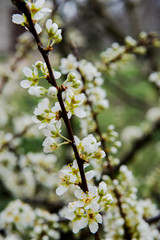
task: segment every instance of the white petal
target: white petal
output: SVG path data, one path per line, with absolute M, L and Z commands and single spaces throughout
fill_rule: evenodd
M 80 201 L 77 201 L 77 207 L 80 208 L 84 206 L 84 202 Z
M 52 70 L 54 71 L 53 72 L 55 79 L 57 79 L 61 77 L 61 73 L 57 71 Z
M 36 0 L 34 4 L 36 9 L 39 9 L 43 7 L 45 3 L 45 0 L 37 0 L 37 2 Z
M 76 160 L 74 160 L 73 163 L 72 168 L 78 169 L 78 165 Z
M 79 229 L 79 227 L 76 221 L 75 223 L 74 221 L 73 226 L 73 233 L 78 233 Z
M 80 144 L 80 139 L 76 136 L 74 136 L 74 139 L 77 146 Z
M 52 135 L 51 131 L 47 130 L 49 129 L 44 129 L 43 132 L 46 137 L 51 137 Z
M 86 178 L 88 181 L 92 179 L 96 174 L 96 172 L 92 170 L 88 171 L 85 175 L 86 175 Z
M 29 94 L 31 95 L 35 95 L 36 93 L 36 88 L 37 87 L 31 86 L 28 91 Z
M 52 26 L 52 20 L 50 19 L 49 18 L 46 22 L 46 29 L 49 31 Z
M 66 218 L 70 220 L 73 220 L 75 216 L 75 214 L 71 211 L 67 211 L 65 215 L 65 219 Z
M 69 188 L 63 185 L 60 185 L 56 190 L 56 194 L 59 196 L 63 195 L 67 190 Z
M 103 196 L 107 191 L 107 186 L 105 182 L 103 181 L 101 182 L 100 183 L 98 189 L 101 194 L 102 191 Z
M 22 24 L 24 21 L 25 23 L 25 21 L 24 17 L 20 14 L 13 14 L 12 17 L 12 22 L 16 24 Z
M 53 86 L 49 88 L 48 91 L 48 95 L 51 97 L 56 96 L 58 91 L 56 87 Z
M 67 115 L 69 119 L 70 119 L 72 115 L 71 112 L 68 112 Z
M 26 67 L 25 68 L 24 66 L 23 71 L 24 74 L 27 78 L 32 77 L 32 70 L 30 68 Z
M 98 228 L 98 223 L 94 221 L 93 220 L 90 224 L 89 222 L 89 228 L 90 230 L 93 234 L 97 232 Z
M 52 10 L 48 8 L 44 7 L 46 8 L 42 8 L 40 11 L 44 13 L 47 12 L 52 12 Z
M 45 15 L 39 11 L 34 15 L 33 19 L 38 21 L 39 20 Z
M 23 80 L 20 82 L 20 86 L 23 88 L 29 88 L 31 86 L 32 82 L 28 80 Z
M 77 189 L 76 191 L 75 189 L 74 195 L 75 193 L 75 197 L 77 197 L 79 199 L 83 199 L 85 195 L 85 194 L 81 189 Z
M 34 123 L 40 123 L 41 121 L 36 118 L 38 117 L 34 116 L 33 115 L 32 120 Z
M 48 123 L 46 122 L 44 123 L 43 123 L 39 126 L 39 130 L 40 129 L 47 127 Z
M 102 216 L 99 214 L 97 214 L 96 218 L 99 224 L 100 223 L 101 225 L 102 221 Z
M 99 204 L 98 203 L 94 203 L 92 206 L 93 211 L 96 212 L 99 210 Z M 97 199 L 98 201 L 98 198 Z
M 34 27 L 35 27 L 37 34 L 41 33 L 42 31 L 42 29 L 38 23 L 35 23 Z
M 78 116 L 80 118 L 84 118 L 86 115 L 86 113 L 83 109 L 79 108 L 75 108 L 74 112 L 76 116 Z
M 52 24 L 52 29 L 53 33 L 56 33 L 58 30 L 58 25 L 55 23 Z
M 84 218 L 82 218 L 82 219 L 78 221 L 78 225 L 80 229 L 85 228 L 88 224 L 88 219 Z

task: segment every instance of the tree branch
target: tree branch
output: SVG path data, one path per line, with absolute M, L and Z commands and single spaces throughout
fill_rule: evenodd
M 160 212 L 159 214 L 150 218 L 144 220 L 149 224 L 152 224 L 158 222 L 160 219 Z
M 85 87 L 83 91 L 86 96 L 87 100 L 87 104 L 88 104 L 90 108 L 92 113 L 93 119 L 95 121 L 96 125 L 96 132 L 100 138 L 101 143 L 103 151 L 104 151 L 106 155 L 105 156 L 106 160 L 108 164 L 109 174 L 112 180 L 116 179 L 115 178 L 113 168 L 111 164 L 109 159 L 109 155 L 107 150 L 106 148 L 106 144 L 105 140 L 102 135 L 98 121 L 97 116 L 97 115 L 94 111 L 92 103 L 89 99 L 89 97 L 85 89 Z M 127 226 L 126 215 L 123 210 L 122 208 L 121 199 L 121 195 L 118 191 L 116 187 L 114 185 L 114 193 L 117 200 L 119 211 L 121 216 L 124 220 L 124 224 L 123 226 L 124 230 L 124 234 L 125 240 L 130 240 L 132 239 L 132 235 L 131 235 L 129 227 Z M 79 60 L 78 52 L 76 48 L 72 45 L 72 50 L 73 50 L 75 57 L 76 55 L 77 60 Z M 85 78 L 81 72 L 80 68 L 78 66 L 77 70 L 81 76 L 82 81 L 85 85 Z M 95 237 L 95 239 L 99 239 L 97 238 Z

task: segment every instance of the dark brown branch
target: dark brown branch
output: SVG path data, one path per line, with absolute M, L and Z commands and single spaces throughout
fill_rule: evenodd
M 145 146 L 153 139 L 153 135 L 159 130 L 160 130 L 160 120 L 158 120 L 153 126 L 149 133 L 148 133 L 144 135 L 139 139 L 135 141 L 132 148 L 122 157 L 121 156 L 120 162 L 114 169 L 114 171 L 118 171 L 121 166 L 125 164 L 128 164 L 133 158 L 137 152 Z
M 151 224 L 158 222 L 160 219 L 160 212 L 159 214 L 150 218 L 144 220 L 148 223 Z
M 8 78 L 6 77 L 2 77 L 0 83 L 0 94 L 8 81 Z

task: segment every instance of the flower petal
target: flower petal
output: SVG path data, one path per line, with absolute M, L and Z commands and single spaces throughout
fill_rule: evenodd
M 16 24 L 23 24 L 21 23 L 25 22 L 25 18 L 20 14 L 13 14 L 12 17 L 12 22 Z
M 86 113 L 83 109 L 79 108 L 75 108 L 74 112 L 76 116 L 78 116 L 80 118 L 84 118 L 86 115 Z
M 59 196 L 63 195 L 67 190 L 69 188 L 63 185 L 60 185 L 56 190 L 56 194 Z
M 90 230 L 93 234 L 97 232 L 98 230 L 98 223 L 94 221 L 93 220 L 90 224 L 89 222 L 89 228 Z
M 29 88 L 31 86 L 32 82 L 28 80 L 23 80 L 20 82 L 20 86 L 23 88 Z
M 24 74 L 27 78 L 32 77 L 32 70 L 30 68 L 26 67 L 25 68 L 24 66 L 23 71 Z
M 85 176 L 86 174 L 86 178 L 88 181 L 92 179 L 96 174 L 94 170 L 89 170 L 91 171 L 86 172 Z
M 74 221 L 73 226 L 73 233 L 78 233 L 79 229 L 80 229 L 76 221 L 75 223 Z
M 102 216 L 99 214 L 97 214 L 96 218 L 98 223 L 100 223 L 101 225 L 102 221 Z
M 34 27 L 35 27 L 37 34 L 41 33 L 42 31 L 42 29 L 38 23 L 35 23 Z
M 87 218 L 83 218 L 82 216 L 81 220 L 78 221 L 78 225 L 80 229 L 85 228 L 88 224 L 88 219 Z
M 53 71 L 53 72 L 55 79 L 57 79 L 61 77 L 61 73 L 57 71 Z

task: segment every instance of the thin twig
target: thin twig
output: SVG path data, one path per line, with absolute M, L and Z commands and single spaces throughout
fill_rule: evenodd
M 158 222 L 160 219 L 160 213 L 158 214 L 157 215 L 150 218 L 144 220 L 148 223 L 151 224 Z
M 107 150 L 106 148 L 106 144 L 105 140 L 102 135 L 98 121 L 97 116 L 97 115 L 94 111 L 92 103 L 89 99 L 89 97 L 84 87 L 83 91 L 86 96 L 87 100 L 87 104 L 88 104 L 90 108 L 92 113 L 93 119 L 94 120 L 96 124 L 96 128 L 95 130 L 98 135 L 100 138 L 101 143 L 103 151 L 105 152 L 105 157 L 108 164 L 109 175 L 113 181 L 115 179 L 114 172 L 114 170 L 111 164 L 109 159 L 109 155 Z M 116 187 L 114 185 L 114 193 L 117 200 L 117 203 L 121 217 L 124 219 L 124 224 L 123 226 L 124 230 L 124 234 L 125 240 L 130 240 L 132 239 L 132 235 L 131 235 L 129 227 L 127 226 L 126 215 L 123 210 L 122 207 L 121 199 L 121 195 L 118 191 Z M 73 52 L 78 60 L 79 60 L 78 52 L 76 48 L 72 45 L 72 48 Z M 80 73 L 82 81 L 85 85 L 85 78 L 82 73 L 79 67 L 78 66 L 77 71 Z

